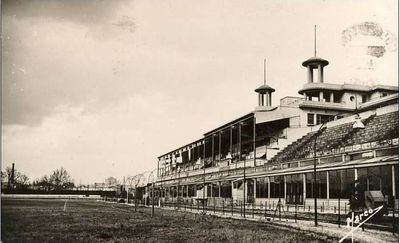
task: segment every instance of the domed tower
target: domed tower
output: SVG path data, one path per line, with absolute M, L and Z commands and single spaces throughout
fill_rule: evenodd
M 270 110 L 273 108 L 272 105 L 272 93 L 276 90 L 266 84 L 266 59 L 264 59 L 264 84 L 259 87 L 256 89 L 255 90 L 256 93 L 258 93 L 258 107 L 256 107 L 256 110 Z
M 301 64 L 307 68 L 307 82 L 299 92 L 299 94 L 303 94 L 306 101 L 310 100 L 322 102 L 334 102 L 334 91 L 331 84 L 324 84 L 324 67 L 330 63 L 328 61 L 320 57 L 316 56 L 316 26 L 314 26 L 314 56 L 308 59 Z M 313 70 L 317 70 L 317 77 L 314 77 L 315 71 Z
M 330 63 L 326 60 L 316 56 L 316 24 L 314 27 L 314 56 L 308 59 L 301 64 L 308 69 L 308 83 L 312 83 L 317 81 L 315 80 L 314 79 L 314 69 L 318 69 L 318 78 L 317 82 L 322 83 L 323 83 L 324 79 L 323 72 L 324 67 L 328 65 Z

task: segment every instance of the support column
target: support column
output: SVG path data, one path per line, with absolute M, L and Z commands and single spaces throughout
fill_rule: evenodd
M 356 167 L 355 169 L 355 180 L 359 179 L 358 178 L 358 172 Z
M 304 204 L 305 206 L 306 196 L 306 175 L 307 174 L 303 173 L 303 198 Z
M 221 195 L 221 183 L 219 180 L 218 185 L 218 196 L 220 199 Z
M 323 81 L 323 70 L 322 72 L 323 69 L 321 65 L 318 65 L 318 82 L 322 83 Z
M 320 91 L 319 94 L 319 101 L 322 102 L 323 100 L 323 91 Z
M 267 181 L 268 185 L 267 184 L 268 192 L 268 199 L 270 199 L 271 190 L 270 189 L 270 177 L 267 177 Z
M 254 114 L 253 123 L 253 156 L 254 166 L 256 166 L 256 114 Z
M 257 181 L 256 177 L 255 179 L 254 177 L 254 187 L 253 185 L 254 189 L 254 194 L 253 192 L 254 196 L 254 202 L 257 202 L 255 201 L 257 197 L 256 193 L 257 195 L 256 191 L 257 193 L 256 189 L 257 191 L 257 185 L 256 187 Z
M 330 102 L 333 103 L 334 101 L 334 94 L 332 91 L 330 94 Z
M 329 198 L 329 186 L 330 188 L 329 181 L 329 173 L 330 172 L 326 171 L 327 186 L 326 191 L 327 189 L 327 198 L 329 201 L 330 196 Z
M 312 83 L 313 81 L 313 70 L 309 65 L 308 70 L 308 83 Z
M 214 151 L 215 153 L 214 148 L 214 136 L 215 138 L 214 134 L 211 135 L 212 139 L 212 162 L 214 165 Z
M 265 98 L 264 94 L 260 94 L 261 96 L 261 106 L 264 106 L 265 104 Z
M 233 129 L 231 125 L 230 130 L 230 151 L 228 151 L 232 154 L 230 155 L 233 156 L 232 145 L 232 134 L 233 136 L 232 131 Z
M 270 93 L 269 96 L 269 106 L 272 106 L 272 93 Z
M 241 125 L 239 121 L 238 128 L 238 135 L 239 133 L 238 138 L 238 149 L 239 161 L 241 161 Z
M 218 139 L 219 143 L 219 150 L 218 161 L 221 161 L 221 140 L 222 134 L 221 136 L 222 132 L 223 131 L 219 131 L 219 141 Z
M 392 174 L 391 172 L 392 176 L 392 196 L 395 197 L 396 190 L 395 186 L 396 188 L 395 177 L 395 167 L 396 166 L 392 165 Z
M 265 104 L 266 106 L 270 106 L 269 102 L 270 98 L 270 94 L 267 92 L 266 91 L 265 98 Z
M 284 198 L 286 204 L 286 196 L 287 192 L 286 179 L 286 175 L 282 176 L 284 177 Z

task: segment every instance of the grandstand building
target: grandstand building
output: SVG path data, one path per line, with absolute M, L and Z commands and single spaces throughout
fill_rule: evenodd
M 302 89 L 298 91 L 301 97 L 283 97 L 278 105 L 272 104 L 272 95 L 275 90 L 267 84 L 264 76 L 264 84 L 255 90 L 258 96 L 258 106 L 248 113 L 205 133 L 203 137 L 158 157 L 156 188 L 161 201 L 178 201 L 196 203 L 204 202 L 217 205 L 242 202 L 278 204 L 279 199 L 283 204 L 304 205 L 313 205 L 314 196 L 318 198 L 318 206 L 337 206 L 340 197 L 344 205 L 348 203 L 355 182 L 363 181 L 366 193 L 373 191 L 383 196 L 388 203 L 398 203 L 398 87 L 381 85 L 369 86 L 350 84 L 330 84 L 324 82 L 324 69 L 330 62 L 315 56 L 301 63 L 307 70 L 308 78 Z M 314 160 L 316 164 L 317 173 L 314 190 Z

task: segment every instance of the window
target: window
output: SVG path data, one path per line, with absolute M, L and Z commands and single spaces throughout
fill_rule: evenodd
M 315 124 L 314 121 L 314 113 L 308 113 L 307 116 L 307 124 L 310 125 L 314 125 Z
M 231 182 L 229 181 L 222 181 L 220 187 L 221 185 L 221 195 L 219 195 L 223 198 L 231 198 L 232 196 L 232 191 Z
M 267 178 L 257 178 L 256 181 L 256 198 L 268 198 L 268 182 Z
M 368 102 L 367 101 L 368 96 L 366 95 L 362 95 L 362 103 Z
M 270 190 L 271 190 L 270 194 L 271 198 L 284 198 L 284 177 L 282 176 L 272 176 L 274 177 L 270 177 Z
M 392 194 L 392 183 L 391 166 L 377 166 L 375 167 L 361 168 L 357 170 L 358 174 L 358 179 L 363 186 L 368 191 L 381 191 L 385 197 L 387 196 L 391 196 Z
M 341 198 L 350 198 L 352 189 L 354 187 L 355 175 L 354 169 L 347 169 L 343 170 L 329 171 L 329 194 L 330 198 L 334 199 Z
M 316 190 L 314 194 L 314 183 L 313 184 L 314 174 L 312 173 L 307 173 L 306 176 L 306 197 L 309 198 L 314 198 L 315 194 L 317 198 L 327 198 L 327 183 L 326 172 L 317 172 L 316 175 Z
M 334 120 L 334 116 L 330 115 L 327 115 L 317 114 L 317 125 L 320 124 L 326 123 L 327 122 L 332 121 Z

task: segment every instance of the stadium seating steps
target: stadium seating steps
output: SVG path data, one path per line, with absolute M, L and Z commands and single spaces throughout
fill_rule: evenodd
M 299 139 L 289 145 L 271 159 L 271 163 L 277 163 L 308 158 L 313 156 L 315 137 L 316 139 L 316 145 L 317 155 L 333 153 L 343 147 L 388 139 L 398 138 L 398 111 L 389 113 L 381 115 L 373 115 L 361 121 L 365 124 L 365 129 L 353 129 L 353 122 L 343 124 L 321 130 L 318 136 L 317 132 L 311 132 Z

